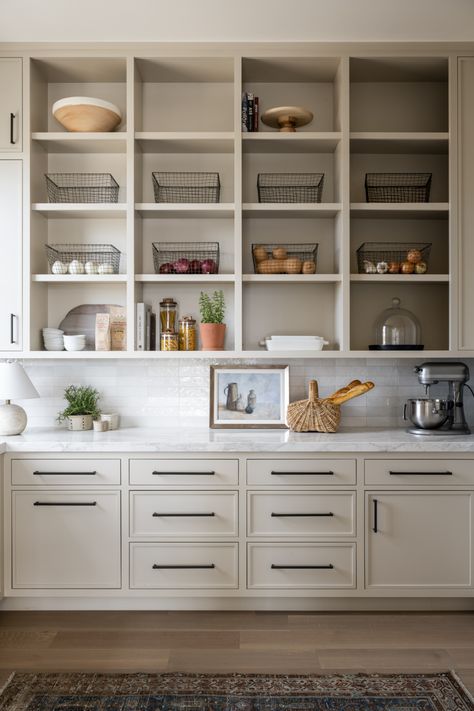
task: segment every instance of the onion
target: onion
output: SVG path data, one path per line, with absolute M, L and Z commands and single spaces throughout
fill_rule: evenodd
M 212 274 L 217 273 L 217 266 L 216 262 L 212 259 L 206 259 L 201 262 L 201 269 L 202 273 L 207 274 Z
M 173 266 L 176 273 L 187 273 L 189 270 L 190 263 L 188 259 L 184 258 L 182 258 L 174 262 Z
M 190 261 L 189 266 L 189 272 L 195 274 L 200 274 L 202 271 L 201 265 L 201 261 L 197 259 L 195 259 Z
M 170 274 L 174 273 L 174 269 L 173 264 L 169 263 L 164 263 L 160 265 L 159 269 L 159 273 L 162 274 Z

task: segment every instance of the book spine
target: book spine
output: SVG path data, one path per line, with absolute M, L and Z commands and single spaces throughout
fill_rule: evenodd
M 152 312 L 150 316 L 150 350 L 154 351 L 158 350 L 157 346 L 156 333 L 156 314 Z
M 250 133 L 254 130 L 253 126 L 254 116 L 254 97 L 253 93 L 248 92 L 248 99 L 247 122 L 247 129 Z
M 146 305 L 145 322 L 145 350 L 150 351 L 151 349 L 151 307 Z
M 242 129 L 243 133 L 248 131 L 248 127 L 247 123 L 248 119 L 248 97 L 246 92 L 243 92 L 242 97 Z
M 145 304 L 141 302 L 136 304 L 136 346 L 137 350 L 142 351 L 145 349 Z
M 254 97 L 254 105 L 253 126 L 253 130 L 254 132 L 258 132 L 259 128 L 259 97 Z

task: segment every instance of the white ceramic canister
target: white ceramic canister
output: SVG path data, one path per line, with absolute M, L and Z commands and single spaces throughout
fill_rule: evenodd
M 119 413 L 101 413 L 100 419 L 108 423 L 108 430 L 115 430 L 119 428 Z

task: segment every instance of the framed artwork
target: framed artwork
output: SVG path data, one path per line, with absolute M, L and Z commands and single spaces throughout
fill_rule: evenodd
M 258 366 L 211 366 L 210 379 L 210 428 L 287 428 L 286 419 L 289 396 L 289 365 L 257 365 Z

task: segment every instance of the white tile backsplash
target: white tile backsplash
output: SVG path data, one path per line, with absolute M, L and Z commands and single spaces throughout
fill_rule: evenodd
M 111 359 L 98 362 L 80 361 L 23 361 L 26 369 L 41 396 L 40 400 L 28 400 L 21 403 L 27 411 L 30 427 L 58 426 L 56 420 L 57 412 L 64 407 L 62 392 L 66 386 L 71 384 L 94 385 L 101 394 L 101 410 L 119 412 L 123 426 L 137 426 L 160 427 L 181 425 L 187 427 L 207 425 L 209 406 L 209 366 L 214 361 L 198 359 L 152 361 L 145 359 L 130 361 L 119 361 Z M 325 396 L 355 378 L 374 380 L 376 387 L 369 393 L 342 406 L 342 425 L 348 427 L 379 426 L 402 426 L 403 404 L 408 397 L 423 395 L 423 389 L 418 383 L 412 367 L 423 361 L 422 357 L 416 360 L 376 359 L 290 360 L 290 401 L 306 398 L 310 378 L 318 379 L 320 395 Z M 466 408 L 468 421 L 474 423 L 474 398 L 466 390 Z M 240 363 L 255 364 L 251 361 L 229 361 L 229 365 Z M 474 361 L 467 360 L 470 370 L 474 374 Z M 274 363 L 287 362 L 275 358 Z M 439 386 L 437 392 L 443 392 Z

